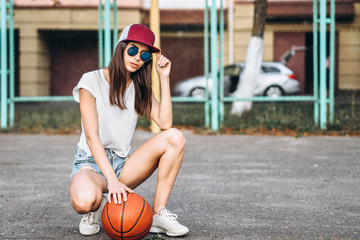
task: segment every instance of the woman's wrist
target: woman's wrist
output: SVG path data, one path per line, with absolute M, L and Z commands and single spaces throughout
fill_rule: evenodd
M 114 183 L 120 180 L 116 177 L 115 173 L 113 176 L 110 176 L 106 178 L 109 185 L 110 184 Z
M 160 82 L 168 84 L 170 84 L 170 80 L 169 76 L 161 76 L 159 77 L 160 81 Z
M 169 79 L 169 75 L 159 75 L 159 78 L 162 79 L 168 80 Z

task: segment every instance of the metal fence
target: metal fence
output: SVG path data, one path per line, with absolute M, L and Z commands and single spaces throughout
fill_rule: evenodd
M 224 67 L 235 62 L 244 62 L 252 25 L 253 2 L 230 7 L 233 1 L 213 1 L 203 1 L 202 9 L 198 4 L 192 8 L 190 4 L 186 7 L 169 3 L 160 3 L 160 11 L 161 47 L 173 62 L 172 79 L 171 85 L 173 90 L 176 84 L 190 77 L 205 75 L 207 86 L 211 83 L 211 93 L 205 85 L 205 93 L 203 97 L 180 96 L 172 96 L 173 102 L 204 102 L 205 116 L 205 125 L 215 131 L 220 128 L 224 114 L 224 104 L 236 101 L 272 102 L 281 101 L 298 102 L 314 102 L 314 123 L 325 129 L 327 122 L 333 120 L 336 69 L 339 69 L 339 57 L 335 54 L 340 36 L 336 33 L 335 22 L 345 25 L 353 20 L 353 16 L 343 14 L 339 20 L 335 19 L 335 1 L 316 0 L 311 2 L 311 9 L 304 15 L 295 15 L 276 12 L 276 7 L 269 3 L 267 24 L 265 28 L 263 61 L 280 62 L 286 52 L 291 58 L 285 63 L 298 77 L 302 85 L 300 94 L 273 98 L 261 95 L 250 98 L 237 98 L 224 94 Z M 105 66 L 111 56 L 113 47 L 117 40 L 119 31 L 128 24 L 134 21 L 149 25 L 150 21 L 149 11 L 150 1 L 123 1 L 119 7 L 119 1 L 104 0 L 101 4 L 89 3 L 90 8 L 75 6 L 56 5 L 50 6 L 33 6 L 26 12 L 27 7 L 15 2 L 16 17 L 13 16 L 13 0 L 1 1 L 1 129 L 14 125 L 15 102 L 72 101 L 71 90 L 84 72 Z M 36 14 L 31 14 L 39 8 L 41 15 L 47 19 L 25 19 L 29 16 L 36 18 Z M 21 26 L 27 23 L 27 29 L 36 28 L 36 32 L 32 33 Z M 308 7 L 309 1 L 298 3 Z M 60 20 L 67 17 L 70 21 Z M 350 43 L 348 49 L 353 47 Z M 89 21 L 93 23 L 90 27 Z

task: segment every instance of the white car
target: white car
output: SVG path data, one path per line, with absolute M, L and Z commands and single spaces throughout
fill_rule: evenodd
M 276 97 L 298 93 L 301 89 L 300 84 L 291 70 L 283 64 L 279 62 L 263 62 L 261 66 L 261 70 L 257 80 L 254 92 L 254 96 L 263 96 Z M 174 96 L 182 96 L 203 97 L 205 94 L 206 80 L 204 75 L 201 76 L 190 78 L 176 84 L 174 90 Z M 244 67 L 244 63 L 237 63 L 235 64 L 224 67 L 224 96 L 228 96 L 235 91 L 238 85 L 240 75 Z M 210 72 L 209 74 L 208 85 L 209 93 L 211 93 L 212 81 Z

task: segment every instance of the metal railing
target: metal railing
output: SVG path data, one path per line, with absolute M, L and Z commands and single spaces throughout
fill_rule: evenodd
M 249 98 L 233 97 L 224 97 L 223 72 L 223 48 L 223 43 L 220 44 L 220 85 L 216 71 L 212 71 L 212 79 L 213 83 L 211 103 L 211 126 L 212 130 L 217 131 L 222 123 L 224 116 L 224 102 L 244 101 L 265 102 L 283 101 L 284 102 L 314 102 L 314 124 L 325 130 L 328 122 L 328 105 L 329 107 L 329 119 L 332 124 L 334 120 L 334 76 L 335 54 L 335 0 L 330 0 L 330 18 L 327 17 L 327 0 L 314 0 L 313 9 L 313 44 L 314 48 L 313 65 L 313 85 L 314 91 L 313 96 L 285 96 L 274 98 L 262 96 L 258 96 Z M 217 64 L 217 38 L 216 27 L 212 27 L 211 30 L 211 65 L 212 69 L 218 69 Z M 329 61 L 329 93 L 327 97 L 326 79 L 327 79 L 326 65 L 327 47 L 327 25 L 329 25 L 330 32 Z M 211 27 L 216 24 L 217 15 L 215 1 L 213 0 L 211 8 Z M 221 4 L 220 13 L 220 42 L 222 38 L 224 22 L 223 15 L 223 9 Z M 316 50 L 320 47 L 320 55 Z M 320 69 L 320 82 L 318 75 Z M 320 2 L 320 9 L 317 7 Z M 319 32 L 320 39 L 317 38 Z M 207 58 L 205 53 L 205 60 Z M 318 67 L 318 62 L 320 63 Z
M 220 1 L 219 24 L 216 0 L 212 0 L 209 8 L 207 0 L 204 15 L 204 71 L 207 81 L 204 98 L 186 97 L 172 97 L 172 102 L 197 102 L 204 103 L 205 119 L 205 127 L 209 127 L 211 122 L 211 129 L 217 131 L 221 125 L 224 118 L 224 103 L 238 101 L 270 102 L 279 101 L 286 101 L 290 102 L 301 101 L 314 102 L 314 123 L 322 129 L 326 129 L 328 118 L 327 109 L 329 105 L 329 115 L 330 122 L 333 122 L 334 116 L 334 76 L 335 54 L 335 0 L 330 0 L 330 15 L 329 19 L 326 12 L 327 4 L 326 0 L 314 0 L 313 9 L 313 43 L 314 49 L 320 49 L 321 52 L 313 51 L 313 86 L 314 92 L 313 96 L 285 96 L 274 98 L 259 96 L 249 98 L 233 97 L 224 97 L 224 68 L 223 64 L 224 46 L 224 14 L 223 1 Z M 14 62 L 14 35 L 13 12 L 13 0 L 3 0 L 1 4 L 1 93 L 0 102 L 1 128 L 13 127 L 15 112 L 14 102 L 38 102 L 61 101 L 73 101 L 73 96 L 23 96 L 15 97 Z M 99 52 L 99 67 L 103 67 L 110 61 L 113 50 L 111 46 L 115 46 L 117 41 L 118 34 L 117 19 L 117 5 L 116 0 L 111 4 L 109 0 L 105 0 L 104 4 L 100 1 L 98 11 L 99 19 L 98 34 L 99 44 L 98 48 Z M 326 84 L 327 73 L 326 70 L 326 56 L 327 42 L 330 42 L 329 51 L 329 93 L 327 97 Z M 216 70 L 211 70 L 211 76 L 213 83 L 211 97 L 208 89 L 209 69 L 210 65 L 212 69 L 219 69 L 219 77 Z M 328 24 L 330 31 L 330 41 L 327 41 L 327 34 L 326 33 Z M 113 11 L 113 26 L 111 26 L 111 8 Z M 218 36 L 220 41 L 220 49 L 218 49 Z M 320 9 L 317 8 L 320 2 Z

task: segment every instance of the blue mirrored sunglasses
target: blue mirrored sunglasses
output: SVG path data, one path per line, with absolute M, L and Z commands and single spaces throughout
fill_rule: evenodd
M 150 60 L 152 56 L 151 52 L 145 51 L 141 53 L 140 58 L 142 61 L 146 62 Z M 133 47 L 128 48 L 127 52 L 129 56 L 133 56 L 137 55 L 137 54 L 139 50 L 136 46 L 131 46 Z

